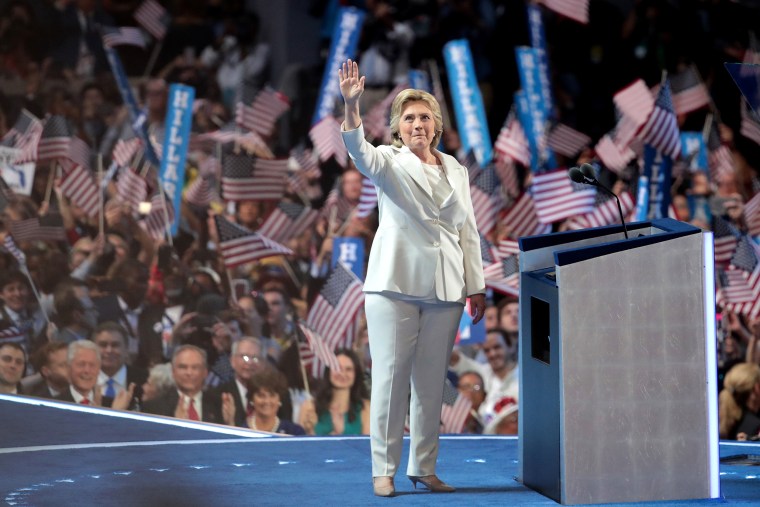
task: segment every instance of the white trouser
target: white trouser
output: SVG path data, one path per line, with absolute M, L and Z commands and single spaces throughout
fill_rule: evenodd
M 395 475 L 401 457 L 405 422 L 411 381 L 410 437 L 410 453 L 406 475 L 423 476 L 434 474 L 439 445 L 440 418 L 444 383 L 450 356 L 463 309 L 461 303 L 425 303 L 405 301 L 374 293 L 366 293 L 365 306 L 372 363 L 372 387 L 370 411 L 370 429 L 373 477 Z

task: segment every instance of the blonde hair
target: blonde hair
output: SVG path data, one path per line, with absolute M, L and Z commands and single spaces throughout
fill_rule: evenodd
M 399 126 L 401 115 L 409 102 L 418 101 L 424 102 L 432 111 L 435 125 L 435 135 L 431 143 L 432 148 L 437 146 L 441 138 L 443 131 L 443 120 L 440 105 L 435 97 L 431 94 L 423 90 L 415 89 L 405 89 L 398 93 L 391 106 L 390 117 L 390 125 L 392 141 L 393 146 L 400 147 L 404 146 L 399 133 Z
M 724 439 L 730 438 L 736 424 L 741 418 L 743 410 L 755 385 L 760 383 L 760 366 L 753 363 L 739 363 L 732 367 L 725 376 L 723 389 L 719 395 L 719 427 L 720 437 Z

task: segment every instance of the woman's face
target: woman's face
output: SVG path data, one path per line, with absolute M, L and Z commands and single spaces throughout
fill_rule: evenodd
M 252 400 L 255 413 L 263 418 L 270 418 L 275 417 L 281 404 L 280 401 L 280 396 L 276 393 L 266 388 L 261 388 L 254 392 Z
M 411 101 L 405 105 L 399 121 L 399 134 L 403 142 L 412 152 L 419 153 L 429 149 L 435 136 L 435 122 L 433 112 L 424 101 Z
M 330 371 L 330 380 L 334 388 L 339 389 L 349 389 L 353 386 L 356 374 L 352 359 L 348 356 L 342 354 L 337 356 L 338 361 L 341 367 L 340 371 Z

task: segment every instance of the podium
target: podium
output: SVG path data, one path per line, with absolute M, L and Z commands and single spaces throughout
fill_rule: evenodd
M 519 440 L 520 478 L 525 485 L 564 505 L 717 498 L 719 494 L 715 322 L 712 234 L 671 218 L 628 224 L 629 239 L 625 239 L 621 225 L 520 238 L 520 401 Z

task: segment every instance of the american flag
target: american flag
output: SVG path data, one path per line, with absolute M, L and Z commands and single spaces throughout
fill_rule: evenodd
M 293 192 L 298 193 L 305 192 L 310 182 L 319 179 L 322 174 L 315 154 L 311 150 L 305 149 L 298 152 L 291 152 L 291 157 L 295 160 L 298 165 L 299 169 L 295 171 L 290 175 L 288 180 L 290 188 Z
M 149 33 L 158 40 L 162 40 L 165 36 L 171 21 L 169 14 L 156 0 L 145 0 L 135 12 L 134 15 L 135 20 Z
M 321 120 L 310 129 L 309 135 L 321 161 L 326 161 L 332 157 L 343 167 L 346 167 L 348 160 L 348 153 L 342 138 L 340 130 L 340 122 L 335 118 L 331 116 L 327 116 Z
M 353 272 L 341 263 L 337 263 L 333 269 L 324 285 L 315 299 L 307 316 L 307 325 L 325 339 L 327 346 L 333 350 L 340 344 L 350 346 L 346 341 L 347 332 L 352 325 L 355 316 L 364 303 L 364 295 L 362 291 L 362 282 Z
M 568 126 L 558 122 L 549 132 L 547 138 L 547 144 L 553 151 L 567 157 L 574 157 L 582 150 L 591 143 L 591 138 L 588 136 Z
M 398 85 L 382 100 L 373 106 L 363 117 L 363 124 L 365 133 L 371 140 L 379 142 L 383 144 L 389 144 L 391 141 L 391 133 L 389 123 L 389 111 L 393 101 L 400 92 L 408 87 L 408 84 L 404 83 Z
M 480 173 L 482 169 L 473 150 L 469 150 L 463 159 L 461 160 L 458 159 L 461 165 L 467 169 L 468 176 L 470 183 L 473 183 L 477 177 Z
M 11 235 L 6 235 L 3 242 L 3 245 L 8 252 L 13 256 L 21 267 L 26 266 L 26 258 L 24 253 L 17 245 Z
M 735 312 L 746 316 L 751 320 L 760 316 L 760 262 L 758 258 L 758 246 L 745 237 L 739 246 L 732 262 L 733 269 L 728 269 L 721 274 L 721 290 L 723 298 L 729 308 Z
M 197 207 L 204 208 L 208 207 L 213 202 L 222 200 L 217 192 L 216 185 L 213 183 L 214 179 L 210 177 L 206 177 L 202 175 L 198 175 L 188 186 L 184 194 L 184 198 L 187 203 Z
M 486 286 L 504 294 L 519 295 L 519 284 L 520 280 L 519 263 L 519 258 L 515 255 L 510 255 L 506 257 L 498 260 L 492 264 L 485 267 L 483 270 Z
M 239 126 L 263 136 L 267 137 L 271 135 L 276 120 L 284 113 L 290 109 L 290 103 L 285 95 L 270 88 L 265 88 L 257 94 L 251 106 L 247 106 L 242 103 L 238 103 L 236 107 L 236 122 Z
M 496 224 L 496 217 L 501 207 L 497 193 L 499 186 L 499 181 L 492 164 L 481 171 L 471 186 L 471 194 L 474 213 L 478 229 L 481 233 L 486 235 L 492 231 Z
M 501 239 L 495 247 L 498 254 L 499 258 L 503 259 L 507 257 L 512 255 L 516 256 L 519 255 L 519 243 L 515 240 L 505 239 Z
M 503 189 L 507 196 L 514 198 L 518 196 L 520 192 L 520 185 L 518 172 L 514 162 L 510 160 L 506 160 L 497 158 L 493 162 L 494 168 L 501 182 Z
M 749 236 L 743 235 L 739 240 L 737 246 L 731 259 L 731 265 L 746 272 L 752 272 L 760 261 L 760 245 L 757 245 Z
M 710 178 L 715 181 L 720 181 L 725 175 L 732 176 L 734 173 L 734 166 L 733 155 L 730 148 L 722 143 L 717 122 L 713 121 L 710 127 L 709 133 L 707 137 L 708 165 L 710 173 Z
M 16 343 L 20 345 L 26 349 L 26 333 L 13 325 L 11 325 L 0 330 L 0 344 L 11 343 Z
M 101 30 L 102 38 L 104 46 L 111 48 L 122 45 L 130 45 L 145 48 L 146 42 L 142 32 L 139 28 L 131 27 L 102 27 Z
M 312 208 L 296 203 L 284 202 L 280 202 L 267 218 L 258 230 L 259 233 L 273 240 L 281 243 L 298 236 L 305 230 L 310 227 L 319 216 L 319 212 Z
M 672 98 L 675 111 L 678 115 L 686 114 L 702 107 L 708 106 L 711 102 L 710 96 L 706 86 L 701 79 L 695 66 L 692 64 L 687 69 L 671 78 L 671 84 L 673 93 Z
M 214 216 L 219 239 L 219 246 L 226 268 L 232 268 L 264 258 L 281 254 L 288 255 L 292 254 L 292 250 L 264 236 L 232 222 L 219 215 Z
M 654 109 L 655 101 L 649 89 L 646 84 L 642 79 L 638 79 L 626 87 L 616 93 L 613 97 L 613 101 L 622 115 L 631 119 L 636 128 L 644 124 Z
M 141 227 L 156 241 L 163 239 L 168 233 L 170 227 L 174 220 L 174 208 L 171 201 L 164 195 L 163 199 L 159 190 L 151 196 L 151 210 L 141 223 Z
M 577 215 L 591 212 L 594 208 L 596 192 L 595 188 L 577 184 L 571 181 L 564 169 L 557 170 L 534 175 L 533 180 L 532 191 L 536 212 L 540 223 L 548 224 Z
M 248 200 L 278 200 L 283 197 L 285 188 L 285 179 L 287 175 L 287 159 L 266 159 L 256 158 L 243 154 L 231 153 L 224 155 L 221 182 L 223 198 L 233 201 Z
M 494 146 L 497 153 L 497 158 L 510 160 L 521 164 L 526 167 L 529 167 L 531 162 L 531 155 L 529 143 L 522 127 L 513 108 L 508 115 L 506 120 L 495 141 Z
M 509 236 L 516 239 L 526 236 L 545 234 L 551 231 L 551 224 L 542 224 L 539 220 L 532 197 L 526 192 L 521 195 L 512 206 L 504 215 L 502 219 L 509 231 Z
M 16 158 L 15 163 L 22 163 L 31 162 L 37 160 L 37 155 L 38 145 L 43 131 L 43 127 L 41 121 L 28 111 L 23 109 L 12 128 L 5 135 L 2 141 L 2 145 L 12 147 L 21 151 Z
M 500 255 L 498 251 L 492 243 L 484 236 L 480 234 L 480 244 L 481 258 L 484 265 L 489 265 L 495 262 L 500 259 Z
M 727 265 L 731 260 L 738 244 L 738 240 L 740 233 L 730 224 L 726 220 L 719 216 L 713 216 L 712 227 L 714 242 L 714 261 L 716 265 Z
M 647 122 L 642 128 L 640 136 L 647 144 L 649 144 L 665 155 L 675 160 L 680 153 L 681 146 L 680 139 L 680 134 L 671 98 L 669 82 L 666 80 L 658 93 L 654 108 Z
M 359 202 L 356 209 L 356 216 L 359 218 L 365 218 L 370 215 L 377 205 L 378 199 L 377 191 L 373 182 L 369 178 L 363 177 L 362 182 L 362 187 Z
M 742 98 L 741 114 L 740 134 L 760 145 L 760 122 L 755 114 Z
M 299 327 L 306 337 L 312 354 L 303 354 L 302 359 L 305 368 L 310 366 L 312 376 L 316 378 L 319 377 L 325 366 L 329 367 L 331 371 L 341 371 L 340 364 L 333 350 L 327 343 L 324 338 L 304 324 L 299 324 Z
M 598 142 L 595 148 L 596 154 L 605 167 L 618 174 L 627 167 L 628 163 L 635 157 L 635 153 L 629 148 L 618 144 L 609 134 L 605 134 Z
M 760 236 L 760 192 L 758 192 L 744 205 L 743 215 L 748 228 L 749 234 L 752 236 Z
M 138 137 L 133 137 L 129 139 L 119 139 L 116 143 L 112 151 L 112 160 L 122 167 L 126 167 L 130 165 L 131 159 L 135 156 L 142 146 L 142 140 Z
M 52 115 L 45 121 L 39 142 L 37 155 L 39 160 L 47 160 L 59 158 L 68 158 L 70 141 L 72 137 L 71 129 L 66 118 L 60 115 Z
M 144 179 L 134 171 L 128 167 L 123 167 L 119 172 L 118 179 L 116 183 L 116 194 L 119 200 L 130 205 L 131 209 L 135 211 L 139 208 L 139 204 L 146 200 L 148 192 L 147 185 Z
M 554 11 L 557 13 L 574 20 L 582 24 L 588 24 L 589 20 L 589 0 L 538 0 L 549 9 Z
M 331 220 L 336 220 L 342 222 L 348 219 L 351 213 L 355 208 L 355 204 L 352 203 L 342 195 L 340 190 L 341 182 L 341 178 L 338 178 L 326 197 L 321 213 L 323 217 L 327 217 Z M 334 212 L 334 217 L 332 216 Z
M 596 207 L 592 212 L 571 218 L 568 223 L 569 229 L 581 229 L 605 226 L 621 221 L 616 199 L 605 192 L 598 192 Z M 623 217 L 628 216 L 635 208 L 635 201 L 629 192 L 624 192 L 619 196 Z
M 462 432 L 464 425 L 472 407 L 472 404 L 468 397 L 462 395 L 451 383 L 447 378 L 443 387 L 443 398 L 441 414 L 442 433 L 458 434 Z
M 67 238 L 63 224 L 63 219 L 61 215 L 56 213 L 52 213 L 41 217 L 37 217 L 11 222 L 9 228 L 11 234 L 16 241 L 66 241 Z
M 243 133 L 228 127 L 222 129 L 195 135 L 190 142 L 197 146 L 201 146 L 205 143 L 219 143 L 224 144 L 233 142 L 237 143 L 248 151 L 257 153 L 263 155 L 273 156 L 272 152 L 260 135 L 255 132 L 247 132 Z
M 99 188 L 91 171 L 78 164 L 66 161 L 61 166 L 63 170 L 63 174 L 61 180 L 61 192 L 67 197 L 76 205 L 82 209 L 88 216 L 94 217 L 98 214 L 100 205 L 99 198 Z

